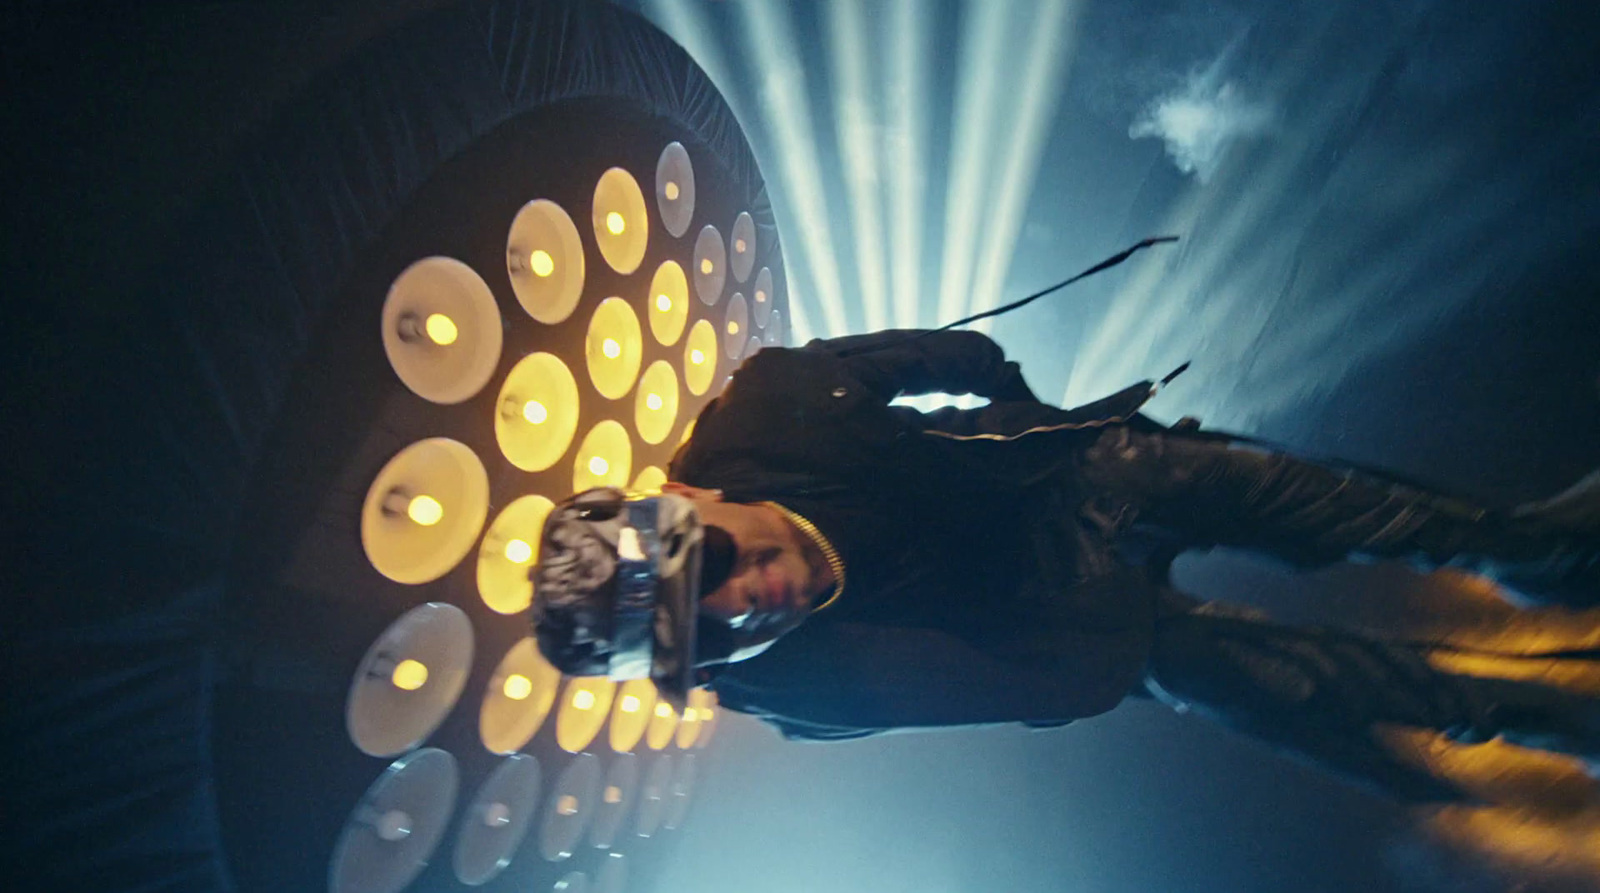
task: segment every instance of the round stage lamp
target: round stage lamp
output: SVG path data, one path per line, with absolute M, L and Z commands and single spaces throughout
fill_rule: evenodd
M 724 351 L 730 359 L 738 359 L 743 354 L 750 332 L 747 304 L 744 296 L 736 292 L 730 299 L 724 315 L 723 327 Z
M 617 687 L 616 683 L 604 676 L 572 677 L 568 682 L 557 715 L 556 737 L 559 746 L 570 753 L 577 753 L 588 747 L 606 721 Z
M 621 167 L 609 168 L 600 178 L 593 194 L 592 221 L 596 242 L 602 256 L 613 269 L 624 275 L 634 273 L 645 255 L 648 239 L 648 215 L 642 192 L 635 178 Z
M 639 793 L 639 807 L 636 813 L 635 832 L 638 837 L 651 838 L 660 828 L 674 776 L 673 755 L 661 754 L 653 757 Z
M 717 364 L 717 333 L 710 321 L 702 319 L 692 327 L 686 342 L 684 355 L 685 385 L 693 396 L 703 396 L 709 388 L 715 375 Z
M 731 249 L 730 266 L 736 282 L 743 283 L 748 279 L 754 266 L 756 243 L 756 231 L 753 219 L 748 212 L 741 212 L 737 217 L 731 231 Z
M 613 702 L 609 728 L 609 739 L 612 750 L 619 753 L 631 751 L 636 747 L 650 723 L 657 698 L 656 688 L 650 679 L 635 679 L 623 682 Z
M 487 606 L 500 614 L 515 614 L 527 609 L 531 603 L 532 587 L 530 572 L 538 557 L 539 544 L 545 518 L 553 508 L 553 502 L 540 495 L 527 495 L 519 498 L 507 505 L 490 525 L 479 546 L 477 565 L 477 585 L 480 596 Z
M 679 715 L 676 709 L 666 701 L 658 699 L 652 710 L 651 717 L 645 736 L 647 746 L 652 750 L 660 750 L 673 740 L 679 721 Z
M 523 471 L 542 471 L 554 465 L 569 447 L 576 431 L 579 413 L 579 395 L 575 379 L 566 364 L 553 354 L 540 352 L 528 355 L 513 366 L 499 392 L 494 427 L 497 444 L 508 461 Z
M 668 481 L 665 473 L 660 467 L 652 465 L 641 470 L 634 480 L 630 489 L 636 493 L 652 495 L 660 493 L 663 485 Z
M 521 749 L 537 732 L 546 720 L 561 688 L 562 676 L 539 652 L 533 637 L 526 637 L 511 647 L 499 662 L 486 686 L 479 717 L 479 734 L 484 747 L 492 753 L 507 754 Z
M 442 749 L 424 748 L 393 762 L 363 794 L 339 834 L 329 865 L 328 893 L 399 893 L 424 869 L 445 831 L 457 797 L 458 771 L 455 759 Z
M 680 436 L 679 442 L 679 446 L 686 444 L 691 440 L 693 434 L 697 419 L 690 419 Z
M 623 893 L 628 877 L 628 867 L 625 855 L 618 852 L 611 852 L 602 862 L 596 873 L 592 887 L 593 893 Z
M 605 419 L 595 425 L 580 444 L 574 466 L 573 492 L 579 492 L 594 487 L 602 486 L 625 487 L 631 473 L 632 447 L 627 431 L 619 422 Z
M 665 229 L 674 238 L 681 237 L 687 230 L 692 220 L 695 207 L 695 185 L 694 172 L 688 153 L 678 141 L 667 145 L 659 157 L 657 165 L 655 190 L 658 209 Z
M 441 723 L 458 699 L 470 671 L 474 647 L 472 627 L 464 611 L 445 603 L 426 603 L 408 611 L 381 633 L 364 655 L 353 677 L 346 704 L 346 725 L 351 740 L 362 752 L 379 757 L 393 756 L 419 744 Z
M 715 693 L 707 689 L 692 689 L 688 694 L 687 705 L 695 709 L 700 728 L 694 743 L 695 749 L 703 749 L 708 745 L 714 734 L 719 713 Z
M 590 830 L 590 844 L 599 849 L 608 849 L 614 845 L 617 835 L 638 796 L 640 770 L 638 757 L 631 753 L 619 753 L 614 756 L 607 770 Z
M 389 579 L 406 584 L 419 584 L 442 577 L 466 555 L 484 524 L 488 499 L 488 476 L 480 460 L 467 445 L 447 438 L 432 438 L 412 444 L 395 455 L 379 472 L 365 497 L 361 517 L 361 536 L 366 555 L 375 569 Z
M 540 834 L 540 850 L 548 861 L 561 861 L 572 855 L 597 808 L 601 783 L 600 759 L 595 754 L 580 754 L 569 762 L 554 784 L 544 808 Z
M 761 350 L 762 346 L 759 336 L 752 336 L 747 343 L 744 352 L 743 357 L 744 361 L 749 359 Z
M 707 225 L 700 231 L 695 244 L 692 273 L 695 292 L 705 305 L 715 305 L 720 299 L 726 282 L 727 268 L 726 247 L 720 234 L 714 226 Z
M 648 299 L 648 322 L 653 335 L 659 343 L 669 346 L 674 345 L 681 336 L 686 324 L 689 307 L 688 282 L 682 267 L 674 261 L 669 260 L 662 263 L 652 278 Z
M 464 885 L 477 886 L 488 882 L 509 865 L 516 850 L 532 825 L 532 820 L 539 803 L 541 776 L 538 760 L 530 756 L 518 754 L 509 757 L 498 766 L 481 786 L 461 818 L 455 844 L 453 863 L 455 875 Z
M 643 346 L 640 324 L 634 311 L 622 298 L 610 297 L 600 303 L 589 324 L 585 345 L 585 353 L 589 374 L 597 390 L 608 399 L 620 399 L 633 385 L 641 366 Z
M 763 267 L 757 274 L 752 294 L 752 313 L 754 321 L 757 326 L 764 327 L 768 324 L 774 301 L 773 278 L 769 267 Z
M 696 757 L 692 754 L 682 754 L 675 759 L 675 772 L 667 793 L 667 804 L 662 826 L 669 831 L 682 827 L 693 792 L 696 778 Z
M 680 749 L 686 750 L 692 747 L 696 740 L 702 724 L 699 708 L 691 704 L 686 704 L 677 727 L 675 735 L 676 746 Z
M 782 316 L 779 311 L 773 309 L 768 323 L 764 328 L 764 342 L 769 345 L 783 345 L 785 336 Z
M 582 294 L 586 273 L 583 247 L 578 229 L 569 215 L 556 202 L 540 199 L 525 204 L 514 217 L 507 238 L 507 268 L 514 293 L 524 310 L 535 320 L 548 325 L 565 321 L 576 308 Z
M 590 882 L 588 876 L 579 869 L 566 874 L 551 887 L 551 893 L 590 893 Z
M 411 264 L 394 280 L 381 311 L 381 333 L 385 352 L 394 371 L 407 388 L 428 401 L 443 404 L 461 403 L 476 394 L 491 378 L 502 350 L 502 320 L 493 296 L 484 280 L 468 265 L 448 257 L 428 257 Z
M 642 440 L 651 445 L 659 444 L 666 440 L 676 422 L 679 405 L 679 394 L 677 377 L 670 363 L 660 359 L 648 367 L 641 378 L 635 399 L 635 426 Z

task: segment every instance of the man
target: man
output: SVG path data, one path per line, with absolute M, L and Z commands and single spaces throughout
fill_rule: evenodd
M 699 513 L 708 545 L 698 609 L 708 636 L 696 681 L 714 686 L 724 706 L 762 716 L 794 738 L 841 738 L 900 728 L 1007 722 L 1053 725 L 1104 712 L 1131 694 L 1190 708 L 1402 795 L 1439 798 L 1453 793 L 1389 759 L 1371 735 L 1380 723 L 1430 728 L 1464 741 L 1505 738 L 1587 757 L 1600 757 L 1600 701 L 1533 684 L 1448 675 L 1429 666 L 1426 646 L 1316 629 L 1294 629 L 1200 604 L 1165 585 L 1164 567 L 1181 548 L 1222 544 L 1258 549 L 1306 566 L 1358 556 L 1407 559 L 1425 567 L 1464 566 L 1573 598 L 1600 596 L 1600 476 L 1553 500 L 1504 513 L 1370 473 L 1329 468 L 1218 436 L 1162 427 L 1137 412 L 1155 388 L 1146 382 L 1070 412 L 1040 403 L 994 341 L 976 332 L 884 332 L 760 352 L 735 373 L 725 392 L 700 414 L 693 438 L 672 462 L 667 493 L 687 499 Z M 982 409 L 922 413 L 889 404 L 899 394 L 974 393 L 992 401 Z M 544 650 L 563 670 L 575 667 L 555 610 L 535 610 Z

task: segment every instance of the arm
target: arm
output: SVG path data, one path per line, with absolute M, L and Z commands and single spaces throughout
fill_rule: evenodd
M 915 395 L 936 392 L 955 394 L 972 393 L 998 402 L 1039 401 L 1023 379 L 1018 363 L 1007 361 L 1000 346 L 985 334 L 972 331 L 946 331 L 890 330 L 877 333 L 810 342 L 804 349 L 829 352 L 841 356 L 861 380 L 887 402 L 900 394 Z

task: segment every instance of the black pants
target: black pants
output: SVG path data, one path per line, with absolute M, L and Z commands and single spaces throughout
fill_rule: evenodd
M 1534 683 L 1456 675 L 1434 669 L 1425 644 L 1381 640 L 1346 631 L 1291 627 L 1241 615 L 1216 613 L 1171 590 L 1160 608 L 1145 685 L 1149 693 L 1180 709 L 1201 712 L 1249 734 L 1399 795 L 1419 799 L 1454 798 L 1455 789 L 1394 759 L 1373 736 L 1378 725 L 1391 724 L 1434 730 L 1466 743 L 1499 736 L 1584 757 L 1600 757 L 1600 701 Z M 1259 550 L 1309 566 L 1356 556 L 1408 559 L 1424 566 L 1534 561 L 1571 543 L 1539 525 L 1383 477 L 1345 473 L 1287 456 L 1190 435 L 1110 428 L 1084 453 L 1080 468 L 1085 482 L 1103 498 L 1085 508 L 1096 525 L 1155 524 L 1188 544 L 1226 544 Z

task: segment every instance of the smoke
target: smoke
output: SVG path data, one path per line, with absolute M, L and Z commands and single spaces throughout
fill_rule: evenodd
M 1222 72 L 1231 52 L 1225 51 L 1205 69 L 1194 72 L 1177 89 L 1156 98 L 1141 111 L 1129 129 L 1130 139 L 1159 138 L 1164 142 L 1167 153 L 1180 170 L 1196 175 L 1203 183 L 1215 172 L 1229 146 L 1239 139 L 1266 133 L 1274 118 L 1271 108 L 1265 104 L 1249 100 L 1235 81 L 1223 78 Z

